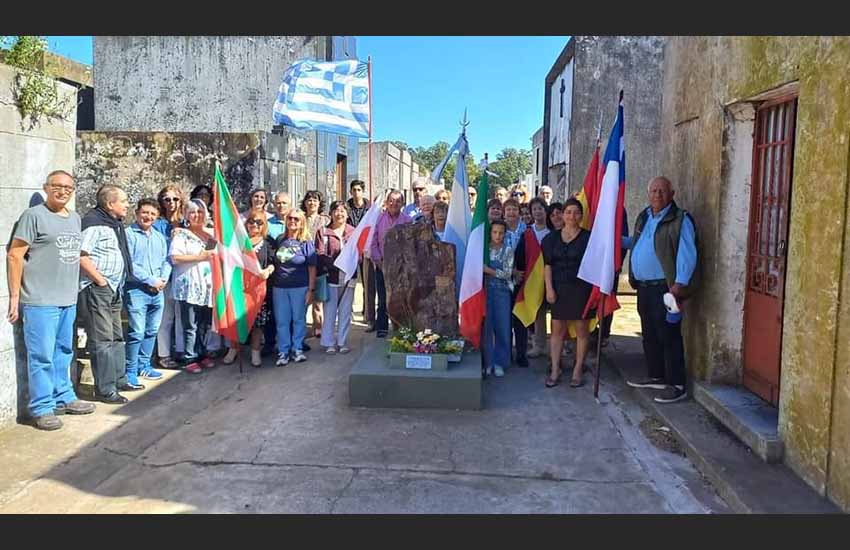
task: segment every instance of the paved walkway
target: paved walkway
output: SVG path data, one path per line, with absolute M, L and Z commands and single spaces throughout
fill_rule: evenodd
M 270 357 L 265 368 L 222 366 L 198 375 L 169 371 L 142 392 L 127 394 L 132 402 L 119 408 L 100 405 L 92 417 L 62 417 L 66 427 L 57 432 L 42 432 L 20 424 L 0 434 L 0 513 L 280 512 L 285 513 L 692 513 L 725 512 L 729 509 L 675 447 L 664 444 L 664 427 L 645 417 L 617 375 L 606 371 L 598 404 L 592 394 L 592 384 L 573 390 L 565 383 L 553 389 L 544 389 L 545 360 L 533 360 L 531 369 L 510 369 L 504 379 L 485 380 L 484 411 L 365 409 L 348 407 L 347 375 L 363 346 L 375 340 L 359 326 L 352 333 L 354 352 L 347 356 L 326 356 L 314 349 L 305 363 L 274 369 Z

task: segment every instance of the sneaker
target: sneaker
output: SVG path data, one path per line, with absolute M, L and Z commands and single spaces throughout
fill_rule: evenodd
M 160 368 L 165 369 L 175 370 L 179 370 L 180 366 L 178 362 L 169 357 L 160 357 L 158 363 Z
M 326 354 L 330 355 L 334 355 L 338 352 L 337 351 L 336 347 L 332 346 L 328 346 L 326 350 Z
M 95 408 L 94 404 L 77 399 L 65 404 L 58 404 L 54 412 L 55 416 L 67 414 L 74 415 L 79 415 L 90 414 L 94 412 Z
M 52 412 L 33 419 L 33 423 L 36 428 L 40 430 L 49 431 L 57 430 L 61 428 L 63 424 Z
M 664 390 L 667 386 L 662 378 L 648 378 L 637 381 L 627 381 L 627 383 L 630 387 L 639 388 L 648 388 L 653 389 Z
M 224 364 L 232 364 L 238 356 L 239 350 L 235 348 L 230 348 L 226 355 L 224 356 L 223 361 Z
M 207 368 L 207 369 L 215 367 L 216 365 L 215 361 L 210 357 L 206 357 L 200 361 L 200 364 L 202 368 Z
M 687 398 L 687 392 L 683 386 L 667 386 L 660 396 L 655 396 L 654 401 L 660 403 L 673 403 Z
M 258 350 L 251 350 L 251 363 L 253 367 L 260 367 L 262 364 L 262 353 Z
M 345 346 L 341 346 L 339 349 L 339 353 L 342 354 L 346 354 L 350 352 L 351 350 L 349 347 Z
M 305 341 L 303 344 L 303 351 L 305 351 L 306 352 L 311 350 L 311 346 L 309 346 Z
M 197 374 L 202 372 L 202 367 L 200 363 L 196 362 L 192 362 L 184 368 L 185 372 L 187 372 L 191 374 Z
M 289 361 L 289 357 L 288 353 L 279 353 L 278 356 L 276 363 L 276 366 L 284 366 L 288 365 Z
M 493 369 L 494 375 L 499 378 L 504 376 L 504 369 L 500 366 L 495 366 Z
M 307 357 L 304 355 L 302 351 L 298 350 L 297 349 L 294 353 L 293 361 L 297 363 L 306 361 Z
M 152 369 L 146 369 L 139 375 L 143 378 L 147 379 L 154 380 L 162 378 L 163 374 L 151 368 Z

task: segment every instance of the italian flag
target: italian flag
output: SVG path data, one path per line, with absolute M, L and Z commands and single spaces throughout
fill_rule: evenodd
M 478 195 L 471 225 L 471 231 L 468 239 L 459 294 L 460 331 L 462 336 L 476 348 L 480 348 L 482 322 L 486 312 L 486 296 L 483 269 L 489 241 L 489 225 L 486 205 L 489 193 L 488 181 L 485 167 L 478 189 Z
M 248 338 L 255 319 L 259 312 L 266 296 L 266 282 L 260 275 L 261 268 L 243 223 L 230 194 L 226 183 L 216 163 L 213 211 L 215 238 L 218 244 L 212 260 L 213 290 L 213 316 L 214 330 L 232 342 L 244 343 Z

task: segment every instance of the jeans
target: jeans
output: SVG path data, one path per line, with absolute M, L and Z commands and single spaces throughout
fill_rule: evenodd
M 113 291 L 108 285 L 103 287 L 91 284 L 79 293 L 78 308 L 88 337 L 87 344 L 92 360 L 92 369 L 97 394 L 104 396 L 116 392 L 118 387 L 126 385 L 127 381 L 125 371 L 125 345 L 121 318 L 122 302 L 121 293 Z
M 194 362 L 205 357 L 207 352 L 206 343 L 206 337 L 210 327 L 212 318 L 212 308 L 193 304 L 183 301 L 177 301 L 179 306 L 184 327 L 184 350 L 182 361 L 187 364 Z
M 324 316 L 321 337 L 321 345 L 327 347 L 336 346 L 345 346 L 349 332 L 351 322 L 355 288 L 346 286 L 337 286 L 329 285 L 329 300 L 324 303 Z M 338 330 L 335 330 L 338 320 Z
M 295 288 L 273 288 L 273 306 L 277 331 L 277 344 L 279 353 L 289 355 L 291 351 L 299 352 L 303 350 L 303 344 L 306 333 L 306 313 L 307 307 L 305 300 L 308 286 Z
M 382 270 L 376 268 L 375 274 L 375 278 L 377 294 L 377 311 L 375 325 L 375 329 L 379 331 L 388 331 L 388 320 L 386 300 L 386 289 L 384 275 Z
M 154 345 L 156 340 L 164 309 L 164 296 L 162 292 L 152 295 L 137 288 L 126 290 L 125 297 L 125 305 L 128 317 L 128 328 L 126 342 L 126 374 L 129 382 L 136 385 L 138 375 L 151 369 L 151 361 Z
M 666 285 L 645 286 L 637 288 L 637 308 L 640 316 L 644 354 L 648 365 L 648 374 L 650 378 L 663 378 L 666 384 L 684 386 L 686 381 L 685 363 L 683 341 L 681 333 L 681 323 L 667 323 L 667 311 L 663 301 L 663 296 L 668 290 Z
M 511 325 L 511 291 L 505 287 L 487 286 L 487 294 L 486 316 L 484 321 L 483 342 L 482 346 L 484 351 L 485 363 L 487 367 L 499 366 L 506 369 L 510 363 Z
M 162 293 L 164 296 L 164 302 L 163 313 L 159 331 L 157 336 L 158 356 L 161 358 L 171 357 L 172 351 L 172 341 L 174 345 L 174 350 L 178 355 L 184 352 L 184 340 L 183 336 L 184 332 L 182 320 L 178 303 L 172 298 L 172 292 L 171 283 L 169 283 Z
M 77 305 L 63 307 L 22 305 L 23 328 L 27 357 L 29 394 L 28 408 L 32 417 L 37 417 L 52 413 L 57 405 L 71 402 L 77 399 L 70 380 L 69 371 L 73 355 L 73 336 Z

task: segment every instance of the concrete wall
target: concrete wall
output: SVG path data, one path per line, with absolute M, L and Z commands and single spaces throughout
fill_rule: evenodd
M 625 204 L 631 227 L 640 209 L 647 205 L 646 186 L 650 178 L 659 175 L 661 143 L 662 66 L 665 37 L 575 36 L 575 74 L 573 82 L 568 184 L 569 194 L 578 190 L 583 183 L 595 147 L 601 113 L 602 129 L 602 155 L 616 115 L 619 89 L 624 89 L 627 195 Z M 674 185 L 685 185 L 687 182 L 674 180 Z
M 46 174 L 59 168 L 72 173 L 74 165 L 74 146 L 76 119 L 76 110 L 72 112 L 67 120 L 45 121 L 31 130 L 25 121 L 25 129 L 11 93 L 11 88 L 15 73 L 7 65 L 0 65 L 0 168 L 0 271 L 0 306 L 4 319 L 0 320 L 0 429 L 13 423 L 18 415 L 26 415 L 27 391 L 26 360 L 20 324 L 10 325 L 4 318 L 8 308 L 8 284 L 6 276 L 6 248 L 11 236 L 13 225 L 23 211 L 29 207 L 33 195 L 41 191 Z M 77 90 L 69 85 L 59 83 L 60 95 L 74 99 Z
M 746 234 L 747 218 L 742 215 L 742 204 L 749 208 L 749 173 L 745 167 L 747 111 L 740 105 L 789 83 L 799 89 L 782 340 L 779 427 L 785 446 L 785 461 L 810 485 L 850 511 L 850 299 L 850 213 L 848 209 L 848 150 L 850 135 L 850 40 L 846 37 L 679 37 L 669 39 L 664 61 L 662 132 L 664 138 L 662 169 L 678 185 L 677 200 L 693 212 L 700 238 L 704 287 L 686 310 L 685 333 L 690 369 L 697 377 L 726 379 L 740 376 L 740 318 L 746 261 L 745 246 L 735 242 Z M 714 362 L 726 362 L 730 364 L 719 368 Z
M 291 63 L 301 58 L 325 58 L 328 37 L 294 36 L 94 36 L 95 129 L 99 131 L 117 130 L 122 131 L 216 132 L 229 133 L 267 131 L 272 129 L 272 109 L 284 72 Z
M 372 174 L 372 182 L 373 196 L 378 196 L 388 189 L 398 189 L 404 193 L 406 202 L 412 200 L 412 194 L 410 186 L 412 166 L 409 153 L 403 152 L 390 142 L 374 142 L 372 152 L 373 165 Z M 368 166 L 368 143 L 362 141 L 359 146 L 359 178 L 367 183 L 367 194 L 369 181 Z M 407 153 L 406 159 L 403 163 L 403 153 Z M 408 182 L 405 188 L 404 181 Z

